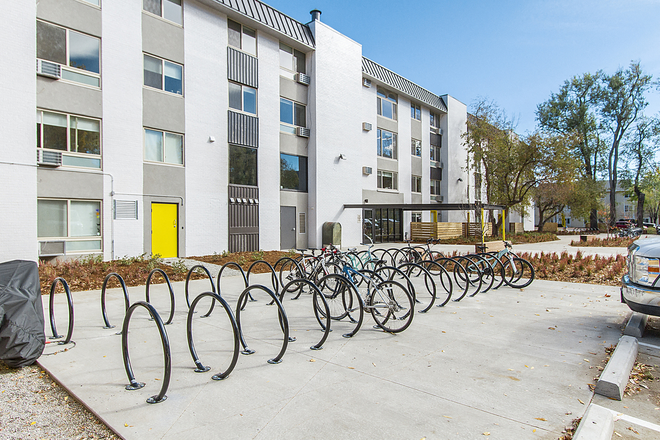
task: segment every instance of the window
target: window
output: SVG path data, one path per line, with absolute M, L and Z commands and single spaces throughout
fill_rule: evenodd
M 57 63 L 62 65 L 62 79 L 80 83 L 100 88 L 100 39 L 71 30 L 37 20 L 37 58 Z
M 229 145 L 229 184 L 257 186 L 257 149 L 232 145 Z
M 281 75 L 293 79 L 295 72 L 306 73 L 306 57 L 304 53 L 294 49 L 280 42 L 280 59 Z
M 96 6 L 100 6 L 100 0 L 83 0 L 84 2 L 89 3 Z
M 431 145 L 430 150 L 430 160 L 439 162 L 441 159 L 441 147 Z
M 182 24 L 182 0 L 143 0 L 143 9 L 153 14 L 171 21 L 180 25 Z
M 419 105 L 412 103 L 411 104 L 411 118 L 414 119 L 421 121 L 421 108 Z
M 393 133 L 386 130 L 378 129 L 377 132 L 377 155 L 387 158 L 393 159 L 397 159 L 397 137 L 396 133 Z
M 228 44 L 231 46 L 241 50 L 251 55 L 256 56 L 256 31 L 242 25 L 238 23 L 228 19 Z
M 411 154 L 414 156 L 421 157 L 422 155 L 422 148 L 421 141 L 416 139 L 412 139 L 411 142 Z
M 377 176 L 378 182 L 377 184 L 379 189 L 398 190 L 397 173 L 395 172 L 377 170 Z
M 440 127 L 440 123 L 439 116 L 436 114 L 432 112 L 430 114 L 430 126 L 435 128 L 439 128 Z
M 380 88 L 377 88 L 377 114 L 385 117 L 390 119 L 397 120 L 397 96 Z
M 280 161 L 281 165 L 281 172 L 280 189 L 286 189 L 307 192 L 307 157 L 284 154 L 282 152 Z
M 421 222 L 422 220 L 422 213 L 420 212 L 414 212 L 412 213 L 411 214 L 411 222 Z
M 98 251 L 102 250 L 101 230 L 100 201 L 57 200 L 45 199 L 38 199 L 37 204 L 37 219 L 38 237 L 44 241 L 49 240 L 66 240 L 65 248 L 67 253 Z
M 440 195 L 441 193 L 441 181 L 439 180 L 431 180 L 430 183 L 430 194 L 433 195 Z
M 99 120 L 52 112 L 37 110 L 37 148 L 66 152 L 62 157 L 62 165 L 95 168 L 101 169 L 101 145 L 100 124 Z
M 256 89 L 230 82 L 229 85 L 229 107 L 237 110 L 256 115 L 257 111 L 257 93 Z
M 288 133 L 295 134 L 295 126 L 306 127 L 306 108 L 305 106 L 284 98 L 280 98 L 280 131 Z
M 148 161 L 183 165 L 183 135 L 149 129 L 145 129 L 145 160 Z
M 144 54 L 144 85 L 150 87 L 176 94 L 182 95 L 182 76 L 183 66 L 158 58 Z
M 418 176 L 412 175 L 412 184 L 411 191 L 417 193 L 421 193 L 422 191 L 422 180 L 421 176 Z

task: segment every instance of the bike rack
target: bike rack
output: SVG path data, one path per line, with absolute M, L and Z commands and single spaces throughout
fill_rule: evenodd
M 58 335 L 55 322 L 54 313 L 54 301 L 55 289 L 58 283 L 61 283 L 65 291 L 67 297 L 69 317 L 68 331 L 64 341 L 59 341 L 57 345 L 64 345 L 70 343 L 74 327 L 74 312 L 73 301 L 69 286 L 65 279 L 61 277 L 57 277 L 51 284 L 49 299 L 49 314 L 52 333 L 51 339 L 58 339 L 62 337 L 62 335 Z
M 316 285 L 317 289 L 322 292 L 323 297 L 327 296 L 323 292 L 323 288 L 327 279 L 334 278 L 339 278 L 355 296 L 357 299 L 359 311 L 359 318 L 357 321 L 349 314 L 356 309 L 349 310 L 346 316 L 348 316 L 349 320 L 356 323 L 356 327 L 351 332 L 341 335 L 345 338 L 352 338 L 360 329 L 364 319 L 364 310 L 365 306 L 364 301 L 353 283 L 346 276 L 339 274 L 328 274 L 320 279 L 318 285 Z M 314 308 L 317 320 L 322 327 L 324 327 L 318 314 L 318 309 Z M 328 313 L 325 318 L 328 322 L 332 319 Z
M 204 366 L 199 359 L 194 346 L 192 326 L 194 311 L 200 300 L 205 297 L 210 297 L 219 302 L 226 312 L 232 327 L 234 338 L 234 353 L 229 367 L 222 372 L 212 376 L 212 380 L 220 380 L 224 379 L 232 372 L 236 365 L 238 358 L 240 346 L 238 325 L 229 305 L 225 300 L 216 293 L 207 291 L 200 294 L 194 299 L 188 313 L 187 324 L 187 337 L 189 349 L 194 362 L 196 366 L 195 372 L 205 372 L 210 370 L 210 366 Z
M 407 274 L 405 273 L 397 267 L 391 266 L 382 266 L 382 265 L 373 271 L 377 274 L 380 272 L 390 271 L 386 279 L 391 281 L 394 280 L 394 274 L 397 274 L 404 278 L 408 287 L 409 291 L 413 297 L 416 302 L 416 291 L 414 286 L 410 280 Z
M 170 294 L 170 314 L 168 320 L 163 325 L 168 325 L 171 323 L 174 316 L 175 308 L 175 298 L 173 289 L 168 276 L 163 270 L 159 268 L 155 268 L 149 273 L 146 284 L 146 302 L 149 303 L 150 301 L 150 297 L 149 295 L 152 276 L 156 273 L 160 273 L 166 281 Z
M 221 289 L 221 282 L 220 284 L 222 274 L 225 269 L 229 267 L 234 267 L 238 269 L 243 279 L 244 283 L 244 287 L 247 288 L 248 286 L 248 281 L 244 271 L 238 263 L 234 262 L 228 262 L 222 266 L 217 276 L 217 291 L 218 295 L 222 296 Z M 247 295 L 250 301 L 256 301 L 251 295 Z
M 428 293 L 430 294 L 432 298 L 428 306 L 422 310 L 419 310 L 419 313 L 425 313 L 431 309 L 436 300 L 437 289 L 434 281 L 430 272 L 419 264 L 410 262 L 408 263 L 404 263 L 398 266 L 398 270 L 408 269 L 404 272 L 407 278 L 412 285 L 412 281 L 410 281 L 410 277 L 414 268 L 420 271 L 414 276 L 418 276 L 424 272 L 424 282 Z M 416 303 L 421 303 L 421 301 L 418 301 L 416 297 L 416 290 L 412 287 L 412 292 L 414 296 Z M 432 289 L 429 286 L 429 281 L 430 281 Z
M 110 324 L 108 319 L 106 307 L 106 293 L 107 285 L 110 279 L 114 277 L 118 280 L 123 291 L 125 304 L 125 313 L 130 308 L 130 303 L 128 291 L 125 283 L 123 278 L 118 274 L 113 272 L 107 275 L 104 280 L 102 287 L 101 296 L 101 302 L 102 314 L 105 325 L 103 328 L 108 329 L 115 328 L 115 326 Z
M 298 261 L 290 257 L 283 257 L 278 260 L 272 268 L 277 269 L 278 265 L 284 266 L 286 262 L 293 263 L 293 266 L 295 266 L 297 273 L 299 277 L 294 279 L 299 280 L 304 278 L 300 278 L 300 276 L 304 276 L 303 270 Z M 298 293 L 292 300 L 297 300 L 302 292 L 303 286 L 301 285 L 295 290 L 290 291 L 294 293 L 297 289 Z M 280 268 L 280 275 L 279 280 L 281 285 L 285 284 L 282 278 L 282 268 Z M 287 289 L 283 289 L 282 294 L 288 291 Z M 287 283 L 287 287 L 293 283 Z
M 470 283 L 467 273 L 466 269 L 457 261 L 452 258 L 441 258 L 431 262 L 441 266 L 448 272 L 445 266 L 447 263 L 451 263 L 454 265 L 453 274 L 454 281 L 455 281 L 458 288 L 461 289 L 461 287 L 457 279 L 457 268 L 459 268 L 463 273 L 465 281 L 465 286 L 461 295 L 457 298 L 451 301 L 457 302 L 462 300 L 468 292 Z M 442 283 L 445 289 L 444 283 Z
M 325 310 L 326 316 L 330 316 L 330 311 L 329 306 L 324 296 L 315 284 L 305 279 L 294 279 L 285 286 L 280 294 L 279 301 L 283 302 L 285 294 L 290 286 L 295 283 L 297 284 L 301 284 L 300 289 L 302 291 L 302 285 L 305 284 L 309 286 L 313 290 L 312 303 L 315 310 L 317 306 L 317 297 L 321 298 Z M 323 325 L 317 317 L 317 320 L 321 326 L 324 333 L 320 341 L 315 345 L 310 347 L 311 350 L 321 350 L 331 330 L 330 325 L 331 320 L 327 319 L 327 325 Z M 295 338 L 290 338 L 290 341 L 295 341 Z M 297 296 L 291 300 L 299 298 Z M 316 309 L 314 313 L 319 313 Z M 280 318 L 280 323 L 282 326 L 282 321 Z
M 418 265 L 424 269 L 432 277 L 434 274 L 430 272 L 429 266 L 437 266 L 440 272 L 438 276 L 440 283 L 447 294 L 447 298 L 440 304 L 436 304 L 437 307 L 442 307 L 446 305 L 450 300 L 453 293 L 453 284 L 451 276 L 444 266 L 438 263 L 437 260 L 426 260 L 419 263 L 413 263 L 412 266 Z M 448 288 L 442 275 L 446 276 L 447 283 L 450 287 Z M 435 292 L 435 298 L 434 303 L 437 299 L 437 289 Z M 436 284 L 434 281 L 433 283 L 435 286 Z M 427 267 L 421 266 L 423 265 Z
M 216 288 L 214 283 L 213 278 L 209 270 L 203 265 L 199 264 L 194 266 L 190 268 L 186 277 L 185 290 L 185 298 L 189 311 L 191 307 L 189 299 L 189 282 L 193 273 L 195 269 L 201 268 L 206 274 L 210 281 L 213 294 L 216 293 Z M 200 317 L 205 318 L 211 314 L 213 310 L 215 305 L 215 301 L 212 301 L 211 305 L 207 313 Z
M 250 265 L 247 272 L 246 277 L 247 275 L 247 281 L 248 285 L 250 284 L 249 280 L 251 272 L 252 272 L 253 268 L 261 264 L 267 265 L 271 272 L 271 284 L 275 293 L 275 294 L 279 294 L 279 284 L 277 275 L 274 268 L 271 264 L 266 261 L 262 260 L 257 260 Z
M 236 320 L 238 326 L 240 341 L 243 348 L 242 355 L 250 355 L 256 352 L 248 348 L 243 335 L 240 318 L 242 309 L 241 306 L 242 303 L 244 308 L 247 303 L 247 296 L 254 290 L 260 290 L 266 292 L 271 298 L 278 308 L 278 318 L 284 334 L 283 343 L 282 347 L 279 353 L 276 357 L 269 360 L 267 362 L 272 364 L 276 364 L 280 363 L 290 340 L 289 335 L 289 326 L 287 316 L 281 303 L 273 291 L 262 285 L 250 285 L 240 295 L 237 303 Z
M 146 402 L 152 404 L 158 403 L 167 399 L 166 392 L 169 385 L 172 365 L 170 344 L 168 338 L 162 319 L 154 307 L 147 302 L 139 301 L 129 307 L 124 319 L 122 330 L 122 352 L 125 369 L 130 383 L 124 388 L 127 390 L 136 390 L 144 387 L 146 383 L 138 382 L 135 378 L 132 369 L 130 361 L 128 345 L 128 332 L 130 320 L 133 313 L 138 307 L 145 307 L 154 321 L 155 321 L 159 331 L 163 348 L 165 372 L 161 389 L 158 395 L 149 397 Z

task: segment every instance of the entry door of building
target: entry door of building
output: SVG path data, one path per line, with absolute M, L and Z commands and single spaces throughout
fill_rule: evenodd
M 296 208 L 294 207 L 280 206 L 280 249 L 296 249 Z
M 152 255 L 159 255 L 164 258 L 178 257 L 178 204 L 152 203 L 151 208 L 151 251 Z

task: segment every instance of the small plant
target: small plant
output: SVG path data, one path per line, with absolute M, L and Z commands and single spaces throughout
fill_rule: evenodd
M 160 267 L 161 263 L 162 263 L 162 259 L 160 254 L 153 254 L 149 259 L 147 265 L 148 270 L 150 271 L 156 268 Z
M 262 250 L 258 250 L 260 251 L 254 251 L 251 256 L 253 261 L 262 260 L 264 256 L 264 251 Z
M 171 263 L 171 267 L 172 267 L 175 273 L 181 273 L 179 274 L 187 273 L 188 269 L 182 260 L 178 260 Z M 202 269 L 197 269 L 198 271 Z

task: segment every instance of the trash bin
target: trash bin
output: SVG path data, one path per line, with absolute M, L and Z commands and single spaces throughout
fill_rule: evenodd
M 323 246 L 328 245 L 341 246 L 341 233 L 342 231 L 341 224 L 337 222 L 325 222 L 322 226 L 322 242 Z

